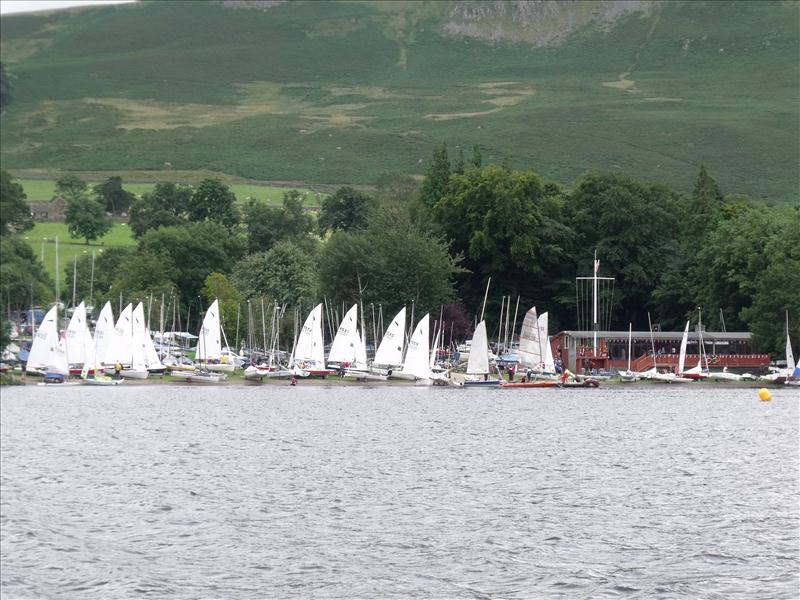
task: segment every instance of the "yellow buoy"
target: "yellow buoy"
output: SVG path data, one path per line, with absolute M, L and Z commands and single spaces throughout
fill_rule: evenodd
M 759 397 L 761 401 L 771 401 L 772 399 L 772 395 L 770 391 L 769 390 L 765 388 L 761 388 L 758 392 Z

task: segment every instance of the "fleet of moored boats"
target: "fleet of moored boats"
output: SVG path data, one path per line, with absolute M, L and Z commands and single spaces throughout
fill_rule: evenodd
M 406 342 L 406 308 L 401 309 L 387 327 L 372 359 L 368 360 L 363 323 L 359 326 L 358 305 L 354 304 L 340 322 L 326 359 L 323 332 L 323 307 L 320 303 L 311 310 L 297 335 L 288 361 L 275 345 L 260 358 L 244 365 L 240 356 L 223 346 L 224 333 L 220 324 L 219 303 L 215 300 L 206 312 L 197 340 L 194 361 L 188 361 L 170 345 L 158 352 L 146 323 L 142 303 L 128 304 L 114 322 L 110 303 L 106 303 L 98 316 L 93 336 L 90 330 L 84 303 L 77 305 L 63 335 L 59 332 L 58 306 L 50 308 L 35 332 L 25 366 L 27 374 L 41 374 L 41 385 L 79 385 L 116 386 L 128 379 L 145 379 L 152 374 L 164 374 L 174 379 L 195 383 L 220 383 L 240 368 L 246 380 L 289 379 L 293 385 L 300 378 L 338 375 L 361 381 L 407 380 L 419 385 L 440 385 L 462 387 L 502 387 L 508 389 L 547 387 L 597 387 L 606 376 L 572 374 L 554 363 L 548 332 L 547 312 L 538 316 L 534 307 L 525 314 L 516 354 L 499 361 L 490 352 L 485 320 L 481 320 L 475 328 L 465 365 L 440 362 L 437 358 L 443 331 L 435 326 L 431 345 L 430 314 L 421 318 Z M 621 382 L 648 381 L 668 383 L 687 383 L 702 379 L 725 381 L 756 380 L 753 375 L 710 370 L 701 350 L 697 365 L 686 368 L 686 349 L 689 326 L 687 321 L 681 346 L 677 372 L 665 373 L 654 367 L 640 373 L 628 369 L 618 373 Z M 795 365 L 787 324 L 786 367 L 759 378 L 774 383 L 800 386 L 800 369 Z M 502 364 L 508 366 L 509 381 L 503 380 Z

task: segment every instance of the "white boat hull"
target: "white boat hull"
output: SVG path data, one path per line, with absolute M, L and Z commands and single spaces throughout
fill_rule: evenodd
M 198 367 L 205 370 L 213 372 L 217 372 L 221 373 L 230 374 L 234 373 L 235 369 L 235 365 L 231 363 L 214 363 L 210 364 L 202 363 L 198 363 Z
M 649 380 L 664 383 L 689 383 L 695 380 L 693 379 L 681 377 L 670 373 L 655 373 L 648 377 Z
M 147 379 L 149 375 L 149 371 L 136 369 L 123 369 L 120 374 L 123 378 L 134 379 L 140 380 Z
M 172 377 L 183 380 L 189 383 L 218 383 L 225 380 L 227 376 L 221 373 L 203 372 L 195 370 L 193 371 L 183 371 L 175 370 L 170 373 L 171 378 Z
M 89 377 L 84 380 L 84 385 L 99 386 L 114 386 L 122 384 L 124 381 L 124 379 L 114 379 L 109 377 L 101 378 L 95 378 Z

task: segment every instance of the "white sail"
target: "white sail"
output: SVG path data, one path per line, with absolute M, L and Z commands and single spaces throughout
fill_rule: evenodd
M 358 337 L 357 326 L 357 304 L 354 304 L 347 312 L 342 320 L 332 343 L 328 358 L 328 362 L 345 363 L 353 364 L 356 360 L 356 346 Z
M 216 298 L 206 312 L 199 334 L 196 357 L 198 361 L 220 360 L 222 355 L 220 325 L 219 304 Z
M 555 366 L 550 337 L 546 335 L 545 340 L 545 351 L 544 366 L 545 372 L 551 373 L 555 373 Z
M 324 350 L 322 338 L 322 304 L 318 304 L 309 314 L 305 321 L 297 339 L 293 353 L 293 362 L 290 366 L 297 365 L 301 363 L 312 363 L 315 367 L 325 369 Z
M 520 366 L 540 370 L 543 368 L 544 357 L 542 351 L 543 349 L 540 337 L 540 330 L 536 310 L 533 306 L 526 314 L 522 326 L 520 336 L 519 350 Z
M 403 373 L 412 375 L 420 379 L 430 379 L 429 354 L 429 316 L 427 313 L 420 321 L 414 331 L 409 342 L 403 366 Z
M 685 369 L 685 362 L 687 346 L 688 337 L 688 333 L 690 322 L 687 320 L 681 343 L 680 350 L 678 366 L 678 374 L 682 374 Z
M 165 368 L 155 348 L 151 334 L 148 329 L 145 333 L 145 363 L 148 370 L 159 370 Z
M 355 365 L 356 369 L 364 370 L 367 369 L 367 361 L 366 346 L 362 336 L 361 336 L 360 332 L 356 331 L 355 348 Z
M 54 305 L 46 314 L 34 336 L 26 367 L 29 370 L 38 369 L 68 375 L 68 366 L 65 348 L 59 337 L 57 306 Z
M 405 314 L 406 310 L 404 306 L 394 318 L 387 329 L 379 346 L 376 352 L 373 363 L 377 365 L 395 366 L 403 364 L 403 358 L 402 354 L 403 350 L 405 330 Z
M 436 356 L 438 349 L 440 341 L 441 332 L 441 328 L 437 329 L 433 345 L 432 345 L 430 353 L 429 364 L 430 369 L 433 369 L 436 363 Z
M 132 304 L 128 304 L 123 310 L 118 318 L 115 326 L 110 335 L 106 352 L 103 362 L 110 365 L 117 363 L 124 365 L 132 364 L 132 345 L 133 341 L 132 330 Z
M 145 325 L 143 305 L 140 301 L 132 312 L 131 362 L 132 370 L 147 370 L 146 359 L 146 338 L 149 337 Z
M 95 331 L 95 361 L 102 363 L 108 352 L 109 343 L 113 336 L 114 322 L 113 314 L 110 302 L 105 303 L 96 322 Z
M 545 372 L 551 373 L 555 373 L 555 368 L 550 341 L 548 334 L 549 322 L 549 312 L 545 312 L 538 317 L 539 336 L 542 346 L 542 363 Z
M 481 321 L 477 326 L 473 334 L 466 373 L 470 374 L 489 374 L 488 340 L 485 321 Z
M 86 323 L 86 310 L 83 300 L 75 309 L 69 323 L 66 334 L 66 347 L 67 357 L 70 364 L 79 365 L 83 365 L 87 359 L 87 353 L 86 334 L 88 330 Z M 90 338 L 90 343 L 88 347 L 91 347 L 91 335 Z
M 789 335 L 788 324 L 787 320 L 787 326 L 786 349 L 787 374 L 792 375 L 796 365 L 795 360 L 793 354 L 791 343 Z

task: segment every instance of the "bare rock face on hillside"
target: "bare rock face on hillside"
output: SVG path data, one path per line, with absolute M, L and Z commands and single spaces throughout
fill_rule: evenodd
M 450 2 L 444 29 L 449 36 L 468 37 L 491 41 L 523 42 L 539 46 L 556 46 L 568 35 L 582 26 L 592 23 L 605 29 L 612 27 L 617 20 L 631 14 L 646 14 L 657 9 L 660 1 L 608 0 L 454 0 Z
M 287 0 L 221 0 L 221 4 L 226 8 L 243 9 L 268 10 L 285 2 Z

